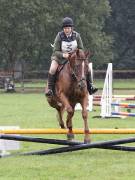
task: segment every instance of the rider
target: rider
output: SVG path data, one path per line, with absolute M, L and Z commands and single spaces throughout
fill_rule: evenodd
M 79 49 L 83 49 L 83 45 L 82 40 L 80 36 L 80 34 L 73 30 L 73 26 L 74 26 L 72 18 L 66 17 L 63 20 L 62 25 L 63 31 L 59 32 L 56 37 L 54 42 L 53 49 L 53 53 L 51 59 L 51 64 L 48 76 L 48 86 L 47 90 L 45 94 L 47 96 L 53 96 L 55 92 L 55 84 L 56 76 L 55 74 L 59 64 L 63 64 L 65 61 L 65 59 L 68 59 L 70 53 L 74 51 L 78 48 Z M 89 71 L 86 78 L 87 82 L 87 87 L 89 94 L 91 94 L 95 93 L 98 89 L 94 87 L 92 82 L 90 70 Z

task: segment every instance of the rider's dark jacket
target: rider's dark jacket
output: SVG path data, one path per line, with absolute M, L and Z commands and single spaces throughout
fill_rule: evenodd
M 66 35 L 64 32 L 65 31 L 62 31 L 58 33 L 55 39 L 54 44 L 52 58 L 50 59 L 55 60 L 60 64 L 62 64 L 64 60 L 63 57 L 63 53 L 68 52 L 68 53 L 72 53 L 74 51 L 78 48 L 79 49 L 84 49 L 83 46 L 82 40 L 79 33 L 75 31 L 72 32 L 71 35 L 67 36 Z

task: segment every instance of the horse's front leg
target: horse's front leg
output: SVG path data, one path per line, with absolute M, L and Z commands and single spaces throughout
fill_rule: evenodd
M 72 118 L 74 114 L 74 110 L 70 104 L 68 99 L 67 98 L 64 93 L 61 93 L 60 96 L 59 95 L 61 101 L 64 106 L 66 111 L 67 111 L 67 119 L 66 123 L 67 127 L 69 130 L 68 134 L 67 135 L 68 140 L 70 140 L 74 138 L 74 136 L 72 130 Z
M 57 119 L 61 128 L 64 129 L 65 129 L 64 121 L 63 120 L 64 108 L 62 107 L 59 109 L 57 109 Z
M 88 111 L 87 110 L 88 100 L 87 95 L 83 100 L 82 104 L 81 102 L 82 108 L 82 115 L 84 122 L 84 134 L 85 132 L 84 139 L 84 143 L 90 143 L 91 141 L 89 132 L 88 119 Z
M 68 115 L 67 113 L 67 119 L 66 123 L 67 127 L 69 130 L 68 134 L 67 135 L 67 139 L 71 141 L 72 140 L 74 139 L 74 135 L 72 129 L 72 118 L 74 114 L 74 107 L 72 107 L 73 111 L 72 112 L 68 112 L 67 110 Z

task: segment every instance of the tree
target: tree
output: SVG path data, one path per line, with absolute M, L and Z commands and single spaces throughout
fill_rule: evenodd
M 46 10 L 45 7 L 46 6 L 42 6 L 42 2 L 38 0 L 37 1 L 27 0 L 21 0 L 19 1 L 15 0 L 11 1 L 5 0 L 1 0 L 0 3 L 0 19 L 1 23 L 0 28 L 1 29 L 0 34 L 0 45 L 3 50 L 1 53 L 1 59 L 6 60 L 7 64 L 10 69 L 14 68 L 14 65 L 17 60 L 21 60 L 23 59 L 27 60 L 32 60 L 34 64 L 34 60 L 39 57 L 41 47 L 41 43 L 43 43 L 39 40 L 42 39 L 44 34 L 45 34 L 44 23 L 42 23 L 42 15 L 39 11 Z M 46 17 L 44 20 L 45 21 Z
M 106 31 L 112 35 L 114 39 L 113 49 L 114 55 L 114 59 L 113 64 L 114 62 L 114 67 L 120 69 L 135 69 L 135 42 L 134 44 L 135 38 L 135 20 L 134 22 L 135 16 L 135 10 L 134 12 L 135 6 L 135 1 L 130 0 L 126 0 L 126 1 L 121 0 L 113 1 L 115 0 L 110 0 L 110 3 L 112 10 L 111 16 L 107 22 Z
M 5 66 L 9 68 L 14 68 L 14 65 L 17 60 L 21 61 L 23 60 L 31 62 L 31 68 L 36 69 L 48 69 L 50 62 L 50 58 L 52 51 L 50 45 L 53 41 L 58 31 L 61 31 L 61 22 L 63 17 L 68 16 L 72 17 L 74 21 L 76 30 L 80 32 L 83 40 L 85 48 L 90 50 L 94 52 L 93 61 L 97 68 L 102 67 L 104 62 L 108 62 L 112 59 L 111 46 L 112 39 L 103 31 L 104 27 L 105 19 L 109 16 L 110 8 L 108 0 L 63 0 L 43 0 L 14 0 L 10 1 L 6 0 L 0 0 L 0 46 L 1 50 L 0 53 L 0 57 L 1 61 L 0 66 Z

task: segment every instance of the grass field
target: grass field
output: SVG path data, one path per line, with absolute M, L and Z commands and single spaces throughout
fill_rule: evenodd
M 121 89 L 129 87 L 127 88 L 131 89 L 135 89 L 135 79 L 125 79 L 127 80 L 123 79 L 114 79 L 113 82 L 113 88 L 117 88 Z M 44 80 L 40 80 L 39 82 L 35 81 L 34 83 L 34 81 L 30 83 L 31 82 L 24 82 L 24 87 L 32 87 L 32 88 L 36 87 L 43 88 L 45 83 Z M 102 79 L 95 79 L 94 82 L 95 86 L 96 86 L 101 89 L 103 88 L 103 86 L 104 80 Z M 16 83 L 16 87 L 21 87 L 22 84 L 20 83 Z M 126 81 L 126 85 L 125 83 Z
M 87 150 L 61 154 L 44 156 L 20 156 L 4 158 L 0 158 L 0 180 L 32 180 L 72 180 L 76 180 L 80 179 L 85 180 L 91 179 L 92 180 L 133 180 L 135 177 L 135 152 L 124 152 L 108 150 L 94 149 L 90 149 L 92 150 Z M 12 94 L 0 93 L 0 125 L 3 126 L 9 125 L 14 126 L 20 126 L 20 128 L 58 128 L 58 124 L 55 116 L 56 114 L 55 110 L 48 106 L 43 93 L 28 94 L 24 93 L 25 94 L 17 93 Z M 99 107 L 95 107 L 93 112 L 89 112 L 89 124 L 90 128 L 135 128 L 135 118 L 129 117 L 125 119 L 106 119 L 94 118 L 92 117 L 100 114 L 100 110 Z M 24 152 L 36 150 L 40 150 L 47 149 L 52 147 L 56 147 L 56 145 L 39 144 L 24 142 L 20 144 L 21 146 L 20 152 Z M 135 136 L 133 135 L 92 135 L 92 141 L 109 140 L 114 139 Z M 75 128 L 83 128 L 83 122 L 81 118 L 81 112 L 77 110 L 73 119 L 73 124 Z M 42 137 L 51 138 L 55 138 L 64 139 L 67 137 L 64 135 L 42 135 Z M 76 135 L 76 140 L 83 140 L 83 135 Z

